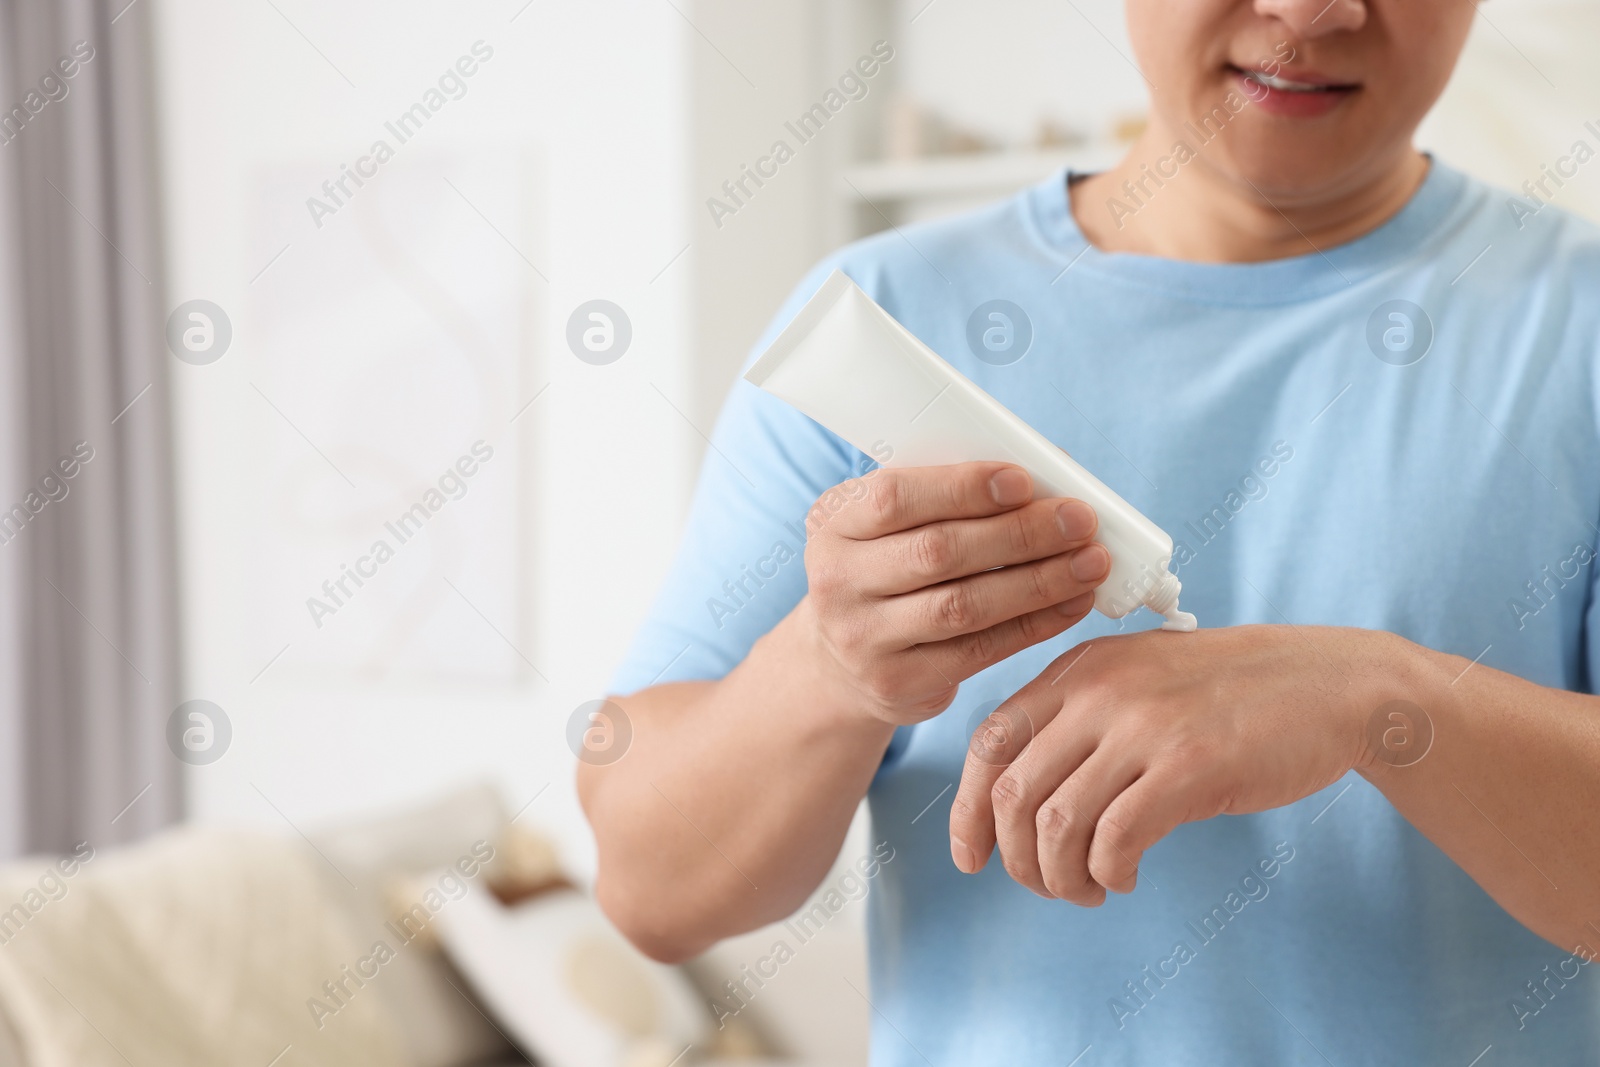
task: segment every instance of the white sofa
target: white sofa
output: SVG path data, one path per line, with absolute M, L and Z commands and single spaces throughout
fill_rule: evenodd
M 374 1067 L 477 1067 L 527 1063 L 522 1052 L 544 1050 L 548 1067 L 571 1064 L 574 1049 L 605 1049 L 612 1063 L 584 1060 L 584 1067 L 684 1067 L 738 1056 L 737 1063 L 854 1067 L 864 1064 L 868 1026 L 859 903 L 803 945 L 719 1031 L 712 1001 L 728 1002 L 723 983 L 746 975 L 788 932 L 776 926 L 725 942 L 679 970 L 619 957 L 631 951 L 606 926 L 607 969 L 592 969 L 585 996 L 558 1010 L 528 989 L 554 990 L 573 977 L 539 972 L 549 939 L 517 945 L 513 925 L 467 930 L 468 905 L 452 903 L 458 883 L 471 888 L 482 918 L 488 890 L 549 879 L 552 854 L 511 824 L 497 795 L 488 787 L 469 789 L 405 813 L 338 826 L 304 839 L 184 827 L 132 847 L 80 859 L 69 876 L 57 858 L 36 857 L 0 867 L 0 1067 L 90 1067 L 137 1062 L 243 1067 L 370 1064 Z M 676 991 L 677 1026 L 637 1007 L 641 974 Z M 519 973 L 535 983 L 494 989 L 496 975 Z M 620 1043 L 594 1043 L 612 1023 L 629 1030 Z M 569 906 L 599 914 L 572 890 L 538 890 L 564 894 Z M 394 949 L 381 961 L 372 950 L 380 941 Z M 506 912 L 526 917 L 533 905 L 523 902 Z M 698 1031 L 685 1052 L 685 1026 Z M 435 914 L 417 902 L 443 901 Z

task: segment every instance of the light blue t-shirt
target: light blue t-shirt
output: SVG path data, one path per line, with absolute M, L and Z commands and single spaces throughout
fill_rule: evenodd
M 1594 693 L 1600 665 L 1594 555 L 1600 519 L 1600 231 L 1550 207 L 1519 226 L 1505 196 L 1439 163 L 1403 211 L 1365 238 L 1297 258 L 1252 265 L 1205 265 L 1099 251 L 1089 246 L 1069 213 L 1064 174 L 984 210 L 862 240 L 818 265 L 780 311 L 761 348 L 838 266 L 913 332 L 1174 536 L 1185 606 L 1207 627 L 1280 622 L 1378 628 L 1548 686 Z M 1481 1065 L 1594 1063 L 1600 1048 L 1600 972 L 1527 931 L 1355 773 L 1287 808 L 1184 825 L 1146 854 L 1137 891 L 1092 910 L 1038 898 L 1009 879 L 996 855 L 978 876 L 959 875 L 948 856 L 948 812 L 972 730 L 983 716 L 1076 642 L 1160 622 L 1145 610 L 1119 624 L 1094 613 L 1072 631 L 970 678 L 945 714 L 898 732 L 869 793 L 874 838 L 895 850 L 873 879 L 869 914 L 874 1065 L 1468 1064 L 1493 1045 Z M 804 595 L 803 515 L 823 490 L 870 467 L 862 453 L 741 380 L 721 415 L 676 563 L 612 690 L 722 676 Z

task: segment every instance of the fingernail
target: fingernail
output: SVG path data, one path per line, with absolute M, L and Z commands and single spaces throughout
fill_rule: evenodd
M 1083 501 L 1071 500 L 1057 506 L 1055 518 L 1058 528 L 1063 537 L 1070 541 L 1077 541 L 1086 538 L 1093 532 L 1095 525 L 1095 515 L 1092 509 Z
M 1093 543 L 1075 552 L 1071 557 L 1070 568 L 1075 578 L 1081 581 L 1091 581 L 1103 577 L 1109 569 L 1110 557 L 1105 548 L 1097 543 Z
M 1031 496 L 1031 480 L 1025 472 L 1017 468 L 1004 468 L 991 477 L 990 488 L 993 499 L 999 506 L 1012 506 L 1026 502 Z
M 957 868 L 964 873 L 969 874 L 974 873 L 977 867 L 976 858 L 970 847 L 958 839 L 951 838 L 951 850 L 952 858 Z
M 1094 599 L 1094 592 L 1082 594 L 1067 601 L 1057 605 L 1057 611 L 1063 615 L 1069 616 L 1081 614 L 1089 609 Z

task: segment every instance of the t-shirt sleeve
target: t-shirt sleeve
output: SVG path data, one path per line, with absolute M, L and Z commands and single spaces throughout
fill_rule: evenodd
M 1589 573 L 1588 595 L 1582 630 L 1584 675 L 1582 681 L 1582 691 L 1592 695 L 1600 695 L 1600 530 L 1591 522 L 1588 529 L 1593 538 L 1588 542 L 1588 557 L 1586 563 Z M 1591 382 L 1595 400 L 1596 425 L 1600 425 L 1600 351 L 1591 364 L 1596 372 Z
M 608 688 L 616 696 L 671 681 L 720 679 L 746 656 L 753 644 L 794 608 L 807 589 L 803 558 L 806 512 L 825 490 L 866 470 L 864 455 L 788 405 L 740 378 L 736 380 L 718 419 L 702 465 L 682 540 L 664 583 Z M 835 264 L 827 260 L 812 270 L 793 292 L 758 343 L 746 366 L 767 346 L 819 288 Z
M 1600 695 L 1600 529 L 1591 521 L 1588 525 L 1590 535 L 1587 565 L 1590 577 L 1587 604 L 1582 627 L 1584 662 L 1583 692 L 1593 695 Z M 1594 404 L 1595 425 L 1600 426 L 1600 337 L 1596 337 L 1595 351 L 1589 362 L 1590 374 L 1589 385 Z M 1591 337 L 1597 336 L 1591 326 Z
M 1600 543 L 1591 547 L 1589 554 L 1590 586 L 1588 593 L 1588 603 L 1583 629 L 1586 659 L 1585 664 L 1584 691 L 1593 695 L 1600 695 Z

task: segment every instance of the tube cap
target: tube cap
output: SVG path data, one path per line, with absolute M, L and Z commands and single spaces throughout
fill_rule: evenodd
M 1161 629 L 1182 632 L 1192 632 L 1198 628 L 1198 622 L 1194 614 L 1178 610 L 1178 604 L 1181 591 L 1181 581 L 1169 572 L 1163 574 L 1161 579 L 1145 600 L 1145 604 L 1153 611 L 1164 616 L 1165 621 Z

